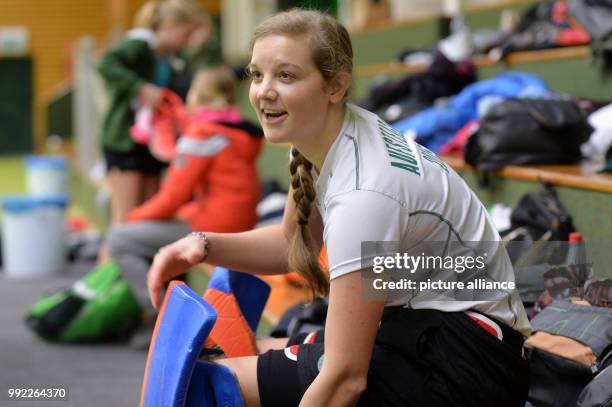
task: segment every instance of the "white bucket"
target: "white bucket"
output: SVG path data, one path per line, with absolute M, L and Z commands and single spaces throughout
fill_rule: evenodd
M 33 278 L 50 276 L 57 273 L 65 266 L 66 254 L 64 219 L 64 213 L 69 198 L 65 195 L 43 197 L 23 196 L 4 197 L 2 201 L 3 214 L 2 225 L 2 240 L 3 266 L 6 276 L 10 278 Z
M 68 178 L 68 162 L 66 157 L 60 156 L 28 156 L 25 161 L 26 167 L 26 177 L 27 191 L 30 195 L 43 196 L 65 194 L 69 191 L 67 190 Z

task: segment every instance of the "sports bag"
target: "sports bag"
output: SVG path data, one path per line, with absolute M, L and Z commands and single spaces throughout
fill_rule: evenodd
M 603 370 L 609 363 L 612 351 L 612 309 L 557 300 L 543 310 L 531 321 L 535 334 L 525 342 L 532 348 L 529 355 L 531 383 L 528 399 L 533 406 L 575 406 L 580 393 L 599 371 Z
M 115 262 L 106 262 L 93 270 L 82 279 L 77 281 L 70 287 L 49 295 L 45 295 L 37 301 L 25 318 L 26 325 L 45 340 L 59 342 L 105 341 L 127 337 L 133 330 L 139 322 L 141 317 L 141 307 L 126 281 L 121 278 L 120 270 Z
M 465 162 L 483 171 L 497 170 L 509 165 L 540 164 L 564 164 L 577 162 L 581 159 L 580 145 L 587 140 L 593 129 L 588 123 L 586 114 L 574 101 L 541 99 L 510 99 L 493 106 L 481 120 L 480 128 L 467 142 L 465 149 Z
M 554 240 L 567 241 L 570 233 L 576 231 L 571 214 L 565 208 L 559 199 L 553 185 L 547 182 L 542 182 L 540 188 L 535 191 L 529 192 L 522 196 L 511 214 L 511 225 L 513 230 L 520 227 L 524 227 L 528 229 L 533 239 L 539 239 L 546 234 L 550 234 L 549 240 Z

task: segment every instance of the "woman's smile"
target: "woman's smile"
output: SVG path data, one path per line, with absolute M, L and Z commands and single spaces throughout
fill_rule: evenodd
M 286 119 L 288 115 L 287 111 L 275 109 L 262 109 L 261 114 L 262 120 L 268 125 L 280 124 Z

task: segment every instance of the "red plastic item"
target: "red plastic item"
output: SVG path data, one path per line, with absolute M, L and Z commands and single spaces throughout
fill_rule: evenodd
M 213 288 L 209 288 L 202 297 L 216 310 L 218 317 L 216 323 L 205 343 L 205 347 L 212 348 L 216 343 L 224 352 L 226 357 L 230 358 L 234 357 L 249 356 L 257 355 L 256 343 L 254 334 L 241 311 L 237 300 L 233 294 L 223 292 Z
M 569 242 L 580 242 L 584 239 L 582 239 L 582 234 L 579 232 L 572 232 L 570 233 L 568 238 Z
M 66 225 L 67 229 L 72 232 L 80 232 L 88 229 L 90 225 L 90 223 L 88 219 L 84 217 L 74 217 L 67 220 Z

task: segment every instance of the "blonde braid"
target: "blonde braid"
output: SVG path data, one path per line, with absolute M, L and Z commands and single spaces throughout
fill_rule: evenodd
M 291 183 L 293 190 L 293 197 L 297 211 L 297 229 L 291 241 L 289 251 L 289 264 L 290 270 L 295 270 L 305 279 L 311 291 L 312 297 L 325 296 L 329 293 L 329 281 L 321 269 L 318 258 L 318 253 L 308 225 L 312 204 L 316 197 L 316 193 L 311 172 L 312 164 L 297 149 L 292 148 L 291 152 L 292 158 L 290 163 Z

